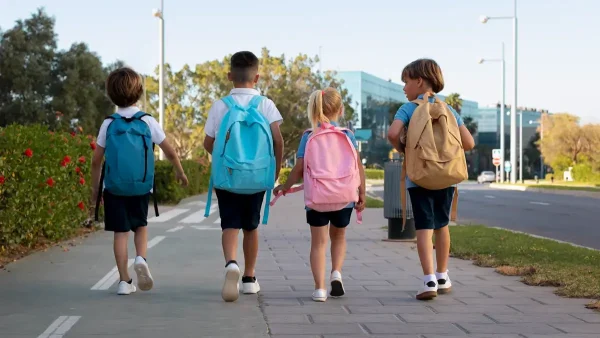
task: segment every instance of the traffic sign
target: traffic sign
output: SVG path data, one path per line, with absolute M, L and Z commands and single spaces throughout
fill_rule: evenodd
M 504 164 L 505 173 L 506 172 L 510 172 L 512 168 L 511 167 L 511 163 L 510 161 L 506 161 Z
M 497 167 L 500 166 L 501 162 L 501 160 L 497 158 L 494 158 L 493 161 L 493 165 Z
M 500 161 L 501 157 L 501 149 L 493 149 L 492 152 L 492 158 L 495 159 L 499 159 Z

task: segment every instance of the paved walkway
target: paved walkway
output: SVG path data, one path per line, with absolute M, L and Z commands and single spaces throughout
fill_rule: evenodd
M 324 337 L 422 337 L 532 338 L 541 337 L 596 338 L 600 336 L 600 315 L 584 308 L 585 300 L 568 300 L 553 295 L 551 289 L 524 286 L 515 278 L 501 276 L 489 269 L 475 267 L 469 261 L 451 260 L 450 271 L 455 286 L 452 294 L 424 303 L 413 299 L 421 276 L 414 244 L 381 242 L 387 233 L 380 228 L 385 224 L 381 210 L 366 210 L 363 225 L 351 224 L 348 234 L 348 256 L 343 273 L 347 296 L 341 299 L 330 299 L 325 303 L 314 303 L 310 298 L 313 286 L 308 260 L 309 248 L 309 228 L 305 223 L 301 193 L 280 199 L 272 211 L 270 224 L 261 229 L 262 237 L 257 275 L 262 287 L 261 295 L 241 296 L 237 303 L 225 303 L 220 299 L 223 265 L 217 212 L 204 219 L 202 197 L 188 200 L 151 221 L 149 229 L 150 248 L 148 258 L 156 282 L 153 290 L 128 296 L 117 296 L 111 233 L 100 232 L 66 246 L 67 252 L 59 247 L 27 257 L 0 270 L 0 334 L 1 338 L 43 337 L 47 338 L 138 337 L 150 338 L 179 337 L 309 338 Z

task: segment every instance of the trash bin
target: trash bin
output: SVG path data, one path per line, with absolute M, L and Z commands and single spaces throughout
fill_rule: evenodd
M 403 159 L 395 159 L 385 163 L 384 169 L 384 216 L 388 221 L 388 241 L 412 241 L 416 239 L 416 233 L 412 208 L 408 192 L 406 193 L 407 203 L 406 217 L 407 217 L 406 225 L 403 230 L 402 208 L 405 206 L 402 205 L 400 192 L 401 184 L 401 172 Z

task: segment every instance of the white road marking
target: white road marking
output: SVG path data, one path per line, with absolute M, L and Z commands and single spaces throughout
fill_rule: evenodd
M 205 220 L 207 218 L 203 215 L 205 214 L 205 210 L 203 209 L 192 214 L 180 221 L 179 222 L 179 223 L 192 224 L 198 224 Z M 217 206 L 213 205 L 209 211 L 209 215 L 210 215 L 215 212 L 218 208 Z
M 221 224 L 221 218 L 219 218 L 213 223 L 217 224 Z
M 42 334 L 37 337 L 39 338 L 62 338 L 77 322 L 82 316 L 61 316 L 53 322 Z
M 194 228 L 198 230 L 221 230 L 221 228 L 206 226 L 192 226 L 192 228 Z
M 171 233 L 176 232 L 184 228 L 184 226 L 177 226 L 175 227 L 170 229 L 165 232 L 169 232 Z
M 541 202 L 532 201 L 532 202 L 529 203 L 532 204 L 545 206 L 549 206 L 550 204 L 551 203 Z
M 190 210 L 188 209 L 180 209 L 176 208 L 168 211 L 162 214 L 158 217 L 153 217 L 148 219 L 148 223 L 153 223 L 164 222 L 172 219 Z
M 497 197 L 490 195 L 486 195 L 483 197 L 490 199 L 494 199 Z
M 118 281 L 119 277 L 118 270 L 116 266 L 101 279 L 90 289 L 93 290 L 108 290 L 114 283 Z M 149 249 L 153 247 L 161 241 L 165 239 L 165 236 L 157 236 L 148 242 L 147 247 Z M 132 266 L 134 262 L 134 259 L 128 259 L 128 267 Z

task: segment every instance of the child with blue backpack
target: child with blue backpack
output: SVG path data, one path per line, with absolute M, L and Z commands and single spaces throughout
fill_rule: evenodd
M 98 209 L 101 199 L 104 204 L 105 218 L 104 216 L 105 230 L 114 232 L 114 253 L 120 278 L 117 294 L 128 295 L 136 291 L 128 272 L 128 252 L 127 248 L 129 231 L 133 231 L 136 250 L 134 265 L 139 288 L 144 291 L 151 290 L 154 282 L 146 260 L 147 242 L 147 219 L 150 194 L 154 191 L 154 144 L 158 145 L 175 168 L 177 178 L 183 185 L 187 185 L 188 181 L 175 150 L 166 139 L 164 131 L 154 118 L 138 109 L 135 105 L 144 93 L 142 77 L 130 68 L 120 68 L 110 74 L 106 82 L 106 91 L 109 98 L 118 108 L 117 112 L 106 119 L 100 127 L 92 160 L 92 201 L 96 202 L 96 218 L 98 218 Z M 155 199 L 155 213 L 159 216 Z
M 263 224 L 267 224 L 270 194 L 279 175 L 283 154 L 283 140 L 279 126 L 282 121 L 282 116 L 272 101 L 260 95 L 259 91 L 255 89 L 259 76 L 258 72 L 259 60 L 252 52 L 242 51 L 232 55 L 228 78 L 234 86 L 229 95 L 215 102 L 209 111 L 205 129 L 204 147 L 212 156 L 212 164 L 211 179 L 206 209 L 208 216 L 213 187 L 217 196 L 222 230 L 222 244 L 225 261 L 225 279 L 222 290 L 222 298 L 229 303 L 239 298 L 240 269 L 236 260 L 239 230 L 242 229 L 244 234 L 243 246 L 245 267 L 242 281 L 244 294 L 256 294 L 261 290 L 255 276 L 255 268 L 258 252 L 259 239 L 257 229 L 260 219 L 260 209 L 267 194 Z

